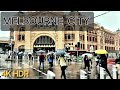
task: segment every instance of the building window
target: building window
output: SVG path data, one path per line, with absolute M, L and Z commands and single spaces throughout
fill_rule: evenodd
M 87 42 L 88 40 L 88 35 L 87 37 Z
M 84 34 L 83 36 L 83 42 L 84 40 Z
M 75 34 L 65 34 L 64 38 L 65 40 L 72 39 L 70 40 L 75 39 Z
M 89 37 L 90 39 L 91 42 L 91 37 Z
M 83 49 L 82 44 L 80 44 L 80 48 Z
M 71 39 L 70 34 L 68 35 L 68 39 Z
M 25 40 L 25 35 L 22 35 L 22 40 Z
M 95 37 L 95 42 L 97 42 L 97 37 Z
M 72 26 L 67 26 L 66 25 L 65 30 L 74 30 Z
M 84 28 L 82 27 L 79 28 L 80 31 L 84 31 Z
M 83 45 L 83 49 L 85 49 L 84 43 Z
M 75 34 L 73 34 L 71 35 L 72 39 L 75 39 Z
M 25 39 L 25 35 L 18 35 L 18 40 L 20 41 L 24 41 Z
M 97 49 L 97 44 L 96 46 L 96 51 Z
M 18 31 L 25 31 L 25 27 L 20 27 L 20 30 Z
M 93 43 L 94 41 L 94 36 L 93 38 Z
M 67 38 L 67 34 L 65 34 L 65 41 Z
M 80 40 L 84 40 L 84 35 L 81 35 L 80 33 Z

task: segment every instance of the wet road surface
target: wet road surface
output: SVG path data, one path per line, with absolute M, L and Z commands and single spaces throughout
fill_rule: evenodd
M 49 65 L 47 61 L 45 61 L 45 68 L 43 72 L 42 67 L 39 71 L 39 62 L 38 60 L 34 60 L 34 63 L 33 61 L 25 60 L 20 61 L 22 62 L 18 62 L 18 60 L 17 60 L 13 61 L 8 61 L 2 62 L 2 65 L 0 66 L 2 66 L 0 71 L 0 76 L 2 76 L 1 74 L 6 70 L 14 70 L 12 71 L 17 70 L 28 70 L 29 72 L 29 77 L 22 78 L 22 79 L 46 79 L 47 70 L 49 69 Z M 66 73 L 67 79 L 79 79 L 79 75 L 80 65 L 79 63 L 72 62 L 71 65 L 68 66 L 66 70 Z M 54 72 L 56 76 L 55 78 L 58 79 L 62 79 L 60 78 L 61 74 L 61 70 L 59 65 L 55 65 L 54 63 L 53 72 Z M 11 79 L 16 79 L 15 77 L 8 77 Z M 6 68 L 2 68 L 4 65 L 5 67 Z M 17 78 L 17 79 L 21 79 L 21 78 Z
M 9 79 L 7 78 L 12 79 L 46 79 L 47 69 L 48 71 L 49 67 L 48 61 L 45 61 L 45 67 L 44 72 L 41 68 L 39 71 L 39 62 L 36 58 L 33 63 L 33 61 L 30 61 L 26 59 L 23 60 L 19 62 L 17 61 L 19 60 L 9 61 L 1 60 L 0 63 L 0 73 L 1 79 Z M 82 66 L 80 62 L 71 62 L 71 65 L 68 65 L 67 70 L 66 68 L 66 73 L 67 79 L 80 79 L 80 74 L 81 66 Z M 28 70 L 29 72 L 29 76 L 24 78 L 7 77 L 3 77 L 2 74 L 5 70 Z M 53 72 L 54 72 L 56 76 L 55 75 L 55 79 L 61 79 L 61 70 L 59 65 L 55 65 L 55 61 L 54 63 Z M 97 79 L 96 76 L 95 68 L 92 68 L 90 76 L 91 79 Z M 112 74 L 111 66 L 109 64 L 108 68 L 111 74 Z M 110 79 L 108 75 L 107 74 L 106 72 L 107 78 L 105 79 Z M 120 75 L 119 76 L 120 78 Z

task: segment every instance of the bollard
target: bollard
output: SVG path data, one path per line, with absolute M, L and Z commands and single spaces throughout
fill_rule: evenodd
M 105 69 L 101 67 L 100 68 L 100 79 L 106 79 Z
M 88 79 L 87 72 L 83 71 L 85 70 L 80 70 L 80 79 Z
M 112 67 L 113 79 L 118 79 L 118 73 L 117 68 L 114 64 Z
M 33 66 L 34 64 L 34 60 L 35 60 L 33 55 L 32 62 L 33 60 Z
M 37 63 L 39 60 L 39 55 L 37 58 Z
M 23 60 L 25 60 L 25 55 L 23 55 Z
M 47 79 L 55 79 L 55 75 L 52 71 L 48 70 L 47 73 Z
M 18 61 L 18 56 L 16 56 L 17 58 Z

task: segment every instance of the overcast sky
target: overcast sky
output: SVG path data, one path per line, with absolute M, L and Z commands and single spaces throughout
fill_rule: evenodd
M 110 12 L 101 16 L 95 18 L 94 21 L 94 22 L 99 24 L 105 28 L 111 31 L 116 31 L 119 27 L 120 29 L 120 11 L 110 11 Z M 0 31 L 0 37 L 9 37 L 9 31 Z M 94 12 L 94 16 L 96 16 L 104 13 L 108 11 L 92 11 Z

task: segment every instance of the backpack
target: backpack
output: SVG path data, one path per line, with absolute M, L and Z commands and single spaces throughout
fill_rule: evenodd
M 52 62 L 53 61 L 50 57 L 49 60 L 49 62 Z
M 49 62 L 53 62 L 53 57 L 50 56 L 49 58 Z

